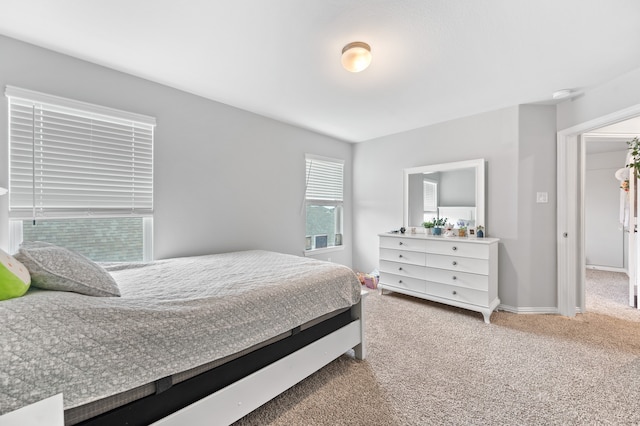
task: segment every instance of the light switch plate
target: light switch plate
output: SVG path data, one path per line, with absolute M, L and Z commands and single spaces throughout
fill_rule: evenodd
M 546 192 L 537 192 L 536 198 L 536 202 L 539 203 L 547 203 L 548 201 L 548 193 Z

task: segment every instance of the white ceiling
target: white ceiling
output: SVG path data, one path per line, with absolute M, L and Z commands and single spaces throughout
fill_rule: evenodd
M 580 91 L 640 67 L 640 0 L 233 0 L 0 0 L 0 33 L 256 113 L 351 142 L 362 141 L 476 113 L 519 104 L 548 101 L 555 90 L 567 88 Z M 355 75 L 340 68 L 341 48 L 351 41 L 365 41 L 372 46 L 373 61 L 369 69 Z

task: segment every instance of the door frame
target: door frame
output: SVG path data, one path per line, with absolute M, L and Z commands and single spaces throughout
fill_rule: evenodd
M 587 121 L 557 132 L 557 247 L 558 251 L 557 268 L 557 293 L 558 313 L 565 316 L 573 317 L 581 306 L 577 305 L 584 291 L 584 272 L 585 268 L 584 249 L 584 167 L 581 160 L 581 134 L 622 121 L 640 116 L 640 103 L 633 106 Z
M 637 224 L 637 213 L 636 209 L 637 203 L 637 195 L 638 191 L 636 178 L 633 170 L 631 170 L 629 176 L 629 226 L 628 249 L 629 293 L 629 305 L 633 307 L 634 303 L 634 294 L 635 286 L 638 282 L 638 270 L 637 235 L 635 231 Z

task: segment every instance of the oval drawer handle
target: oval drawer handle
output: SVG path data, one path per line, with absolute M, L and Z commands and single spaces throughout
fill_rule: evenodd
M 458 265 L 457 264 L 457 261 L 453 261 L 452 264 L 454 266 Z
M 455 295 L 458 293 L 454 290 L 453 292 L 452 290 L 452 294 Z
M 457 277 L 455 276 L 452 277 L 453 280 L 457 280 Z
M 457 247 L 455 246 L 453 246 L 452 249 L 453 251 L 457 251 Z
M 401 254 L 400 253 L 399 258 L 403 258 L 403 255 Z
M 398 283 L 401 284 L 404 282 L 401 280 L 399 280 Z
M 399 267 L 398 270 L 401 271 L 404 269 L 401 267 Z
M 403 242 L 401 241 L 400 240 L 399 245 L 403 245 Z

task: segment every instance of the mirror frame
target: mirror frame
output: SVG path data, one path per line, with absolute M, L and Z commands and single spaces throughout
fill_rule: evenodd
M 486 234 L 485 211 L 485 160 L 482 158 L 478 159 L 429 165 L 404 169 L 404 194 L 403 198 L 404 204 L 404 213 L 403 226 L 407 228 L 412 225 L 408 225 L 409 210 L 408 206 L 409 180 L 409 175 L 417 173 L 431 173 L 441 171 L 447 171 L 468 168 L 475 168 L 475 176 L 476 216 L 476 225 L 482 225 L 485 229 L 485 236 Z

